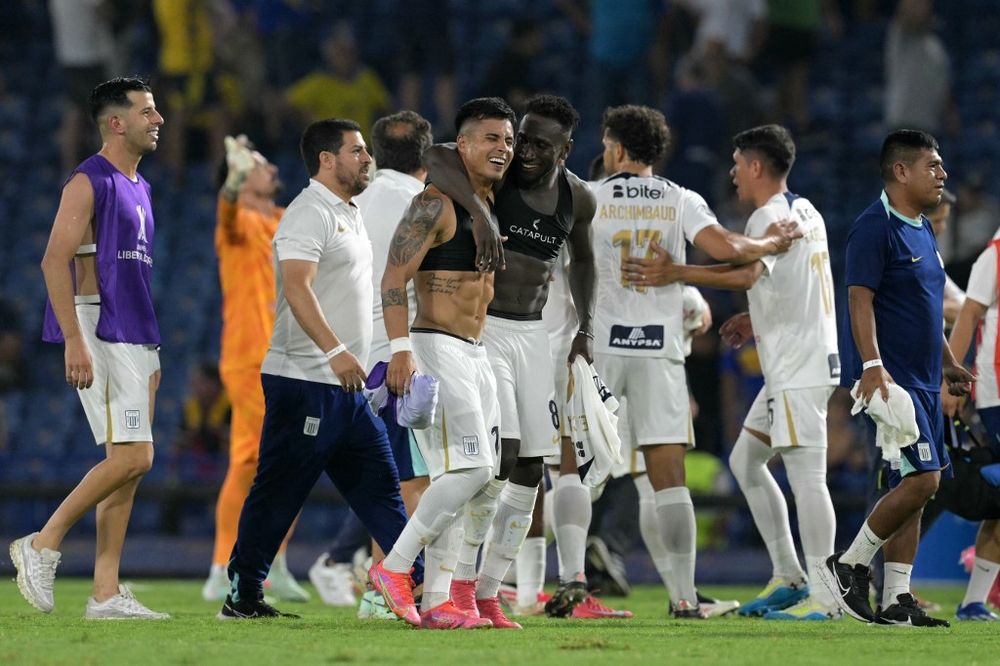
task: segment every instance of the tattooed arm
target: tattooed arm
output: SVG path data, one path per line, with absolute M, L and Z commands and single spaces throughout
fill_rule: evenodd
M 454 208 L 448 198 L 443 195 L 434 186 L 429 186 L 412 200 L 395 231 L 389 247 L 386 269 L 381 282 L 381 295 L 386 332 L 390 341 L 408 336 L 408 303 L 406 286 L 416 273 L 428 250 L 453 234 L 455 225 Z M 410 351 L 400 351 L 392 355 L 387 375 L 387 385 L 394 394 L 401 395 L 408 389 L 411 375 L 417 369 Z

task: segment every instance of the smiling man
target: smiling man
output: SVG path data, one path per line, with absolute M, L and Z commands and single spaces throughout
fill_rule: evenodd
M 948 626 L 948 622 L 927 616 L 910 594 L 910 576 L 917 549 L 923 508 L 936 492 L 942 471 L 948 468 L 940 392 L 943 380 L 953 395 L 967 395 L 974 377 L 956 361 L 942 331 L 945 274 L 930 223 L 921 212 L 939 204 L 947 177 L 935 138 L 924 132 L 905 129 L 890 133 L 881 147 L 880 166 L 884 187 L 881 197 L 865 210 L 849 230 L 846 257 L 846 283 L 848 287 L 848 314 L 853 343 L 844 346 L 845 363 L 841 381 L 846 386 L 859 379 L 859 393 L 867 405 L 878 391 L 886 401 L 893 382 L 905 390 L 913 404 L 919 437 L 913 445 L 902 448 L 902 458 L 889 473 L 890 491 L 878 502 L 847 551 L 830 556 L 821 577 L 844 611 L 859 620 L 881 624 L 917 626 Z M 869 604 L 870 563 L 879 549 L 883 550 L 885 573 L 882 602 L 874 612 Z
M 460 515 L 467 505 L 481 505 L 499 453 L 500 419 L 496 384 L 482 341 L 487 309 L 495 291 L 493 274 L 477 270 L 471 213 L 432 184 L 414 198 L 394 233 L 381 286 L 384 320 L 392 355 L 387 373 L 388 388 L 398 396 L 409 390 L 410 378 L 417 369 L 440 380 L 440 392 L 433 426 L 414 432 L 432 480 L 400 538 L 382 563 L 375 564 L 368 576 L 397 616 L 428 629 L 444 629 L 490 627 L 494 623 L 457 607 L 450 599 L 452 573 L 455 569 L 461 530 Z M 503 178 L 512 158 L 514 113 L 501 98 L 476 98 L 462 105 L 456 117 L 457 149 L 472 190 L 482 202 L 491 199 L 493 185 Z M 418 614 L 413 601 L 409 572 L 418 554 L 426 546 L 422 612 Z M 407 336 L 409 299 L 405 287 L 413 279 L 418 311 Z

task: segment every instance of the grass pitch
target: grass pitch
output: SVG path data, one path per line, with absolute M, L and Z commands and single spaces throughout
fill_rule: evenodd
M 418 631 L 396 622 L 356 620 L 353 609 L 332 609 L 315 600 L 307 604 L 281 604 L 283 609 L 303 614 L 302 620 L 239 621 L 221 622 L 213 617 L 222 605 L 205 603 L 200 598 L 201 581 L 148 580 L 131 584 L 138 597 L 152 609 L 170 612 L 174 618 L 164 622 L 97 622 L 81 619 L 91 582 L 80 579 L 57 579 L 55 612 L 47 616 L 34 610 L 21 598 L 15 586 L 9 582 L 0 596 L 0 664 L 66 664 L 102 666 L 172 664 L 246 666 L 257 664 L 410 664 L 426 666 L 441 664 L 508 664 L 526 666 L 541 664 L 761 664 L 787 666 L 802 664 L 939 664 L 998 664 L 1000 623 L 954 623 L 949 630 L 867 626 L 848 618 L 832 623 L 786 623 L 730 617 L 705 621 L 675 621 L 667 618 L 661 587 L 639 587 L 627 599 L 611 599 L 612 605 L 634 610 L 635 619 L 594 621 L 521 618 L 525 631 L 486 630 L 455 632 Z M 957 587 L 922 589 L 945 609 L 937 616 L 950 617 L 964 590 Z M 706 592 L 722 598 L 750 599 L 758 589 L 744 588 L 705 588 Z

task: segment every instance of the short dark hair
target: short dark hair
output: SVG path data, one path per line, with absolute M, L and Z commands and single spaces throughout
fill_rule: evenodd
M 344 143 L 344 133 L 351 131 L 362 131 L 360 126 L 355 120 L 334 118 L 316 121 L 307 126 L 302 135 L 300 142 L 300 153 L 309 175 L 314 176 L 318 173 L 320 163 L 319 154 L 324 151 L 337 154 Z
M 733 147 L 743 153 L 751 152 L 757 153 L 771 174 L 776 177 L 784 177 L 790 172 L 796 156 L 796 148 L 790 133 L 785 127 L 775 124 L 771 124 L 752 128 L 736 134 L 733 140 Z
M 504 99 L 497 97 L 482 97 L 470 100 L 463 104 L 459 109 L 455 119 L 455 129 L 457 134 L 461 134 L 463 125 L 470 120 L 501 119 L 508 120 L 512 126 L 516 123 L 516 117 L 514 112 Z
M 893 166 L 898 162 L 912 164 L 922 150 L 939 150 L 939 145 L 935 138 L 923 130 L 899 129 L 890 133 L 883 142 L 880 155 L 880 169 L 883 182 L 889 183 L 894 180 Z
M 88 103 L 91 117 L 96 123 L 101 114 L 110 106 L 125 107 L 131 107 L 131 102 L 128 97 L 128 93 L 133 91 L 146 92 L 151 92 L 151 88 L 145 79 L 136 76 L 134 77 L 117 77 L 99 84 L 91 91 Z
M 422 167 L 422 154 L 433 142 L 431 123 L 412 110 L 404 110 L 397 113 L 380 118 L 373 124 L 372 133 L 373 154 L 378 168 L 387 168 L 411 175 Z
M 566 98 L 560 96 L 545 94 L 541 94 L 532 97 L 526 102 L 525 113 L 530 113 L 548 118 L 559 123 L 565 131 L 572 133 L 578 126 L 580 118 L 578 113 Z
M 602 126 L 611 138 L 622 144 L 631 159 L 647 165 L 653 165 L 663 156 L 670 142 L 670 132 L 663 114 L 658 110 L 646 106 L 632 105 L 625 105 L 606 109 L 602 121 Z

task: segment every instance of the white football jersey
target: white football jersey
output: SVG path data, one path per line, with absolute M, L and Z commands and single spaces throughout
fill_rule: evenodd
M 975 404 L 978 410 L 1000 406 L 1000 389 L 998 385 L 996 361 L 1000 344 L 1000 327 L 998 327 L 998 253 L 1000 249 L 994 243 L 990 243 L 977 259 L 972 267 L 968 283 L 966 296 L 988 308 L 979 328 L 979 336 L 975 360 L 975 372 L 977 380 L 974 386 Z
M 756 344 L 768 390 L 772 392 L 838 384 L 840 372 L 833 287 L 825 224 L 821 215 L 807 199 L 787 192 L 776 194 L 752 214 L 747 223 L 746 236 L 762 237 L 772 222 L 791 220 L 797 222 L 804 235 L 784 254 L 767 256 L 761 259 L 766 269 L 748 293 L 749 308 Z
M 686 262 L 686 241 L 691 241 L 704 228 L 718 223 L 714 214 L 700 195 L 659 176 L 646 177 L 620 173 L 605 180 L 595 191 L 597 210 L 593 224 L 594 248 L 597 266 L 598 284 L 595 319 L 595 351 L 614 355 L 668 358 L 680 362 L 684 362 L 683 284 L 677 283 L 661 287 L 633 287 L 622 278 L 622 258 L 629 256 L 650 258 L 654 256 L 651 245 L 654 241 L 666 250 L 676 263 Z

